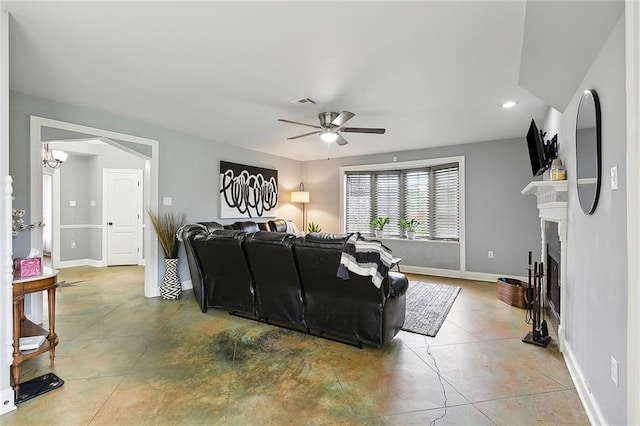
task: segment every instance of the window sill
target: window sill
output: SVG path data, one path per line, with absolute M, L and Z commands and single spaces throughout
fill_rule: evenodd
M 459 241 L 453 240 L 442 240 L 422 239 L 418 238 L 414 239 L 403 238 L 397 237 L 389 237 L 385 236 L 381 238 L 377 238 L 373 236 L 367 238 L 375 239 L 394 241 L 404 241 L 414 243 L 436 243 L 459 244 Z

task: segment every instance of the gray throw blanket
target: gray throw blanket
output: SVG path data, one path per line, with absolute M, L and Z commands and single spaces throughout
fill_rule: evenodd
M 376 287 L 380 288 L 382 282 L 387 275 L 392 263 L 392 254 L 390 249 L 383 245 L 380 241 L 374 240 L 366 241 L 359 233 L 355 233 L 348 238 L 343 248 L 340 263 L 337 272 L 337 277 L 344 279 L 349 279 L 349 271 L 350 271 L 362 276 L 372 276 L 372 282 Z

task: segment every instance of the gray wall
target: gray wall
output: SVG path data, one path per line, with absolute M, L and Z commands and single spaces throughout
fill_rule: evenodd
M 627 294 L 626 181 L 626 122 L 624 18 L 621 18 L 559 121 L 553 111 L 549 114 L 547 131 L 560 134 L 560 157 L 566 161 L 569 183 L 568 201 L 567 294 L 566 328 L 568 348 L 582 373 L 607 424 L 626 424 L 627 400 Z M 593 215 L 585 215 L 580 208 L 576 191 L 576 164 L 575 133 L 577 108 L 584 89 L 595 88 L 600 99 L 602 114 L 602 157 L 603 177 L 599 203 Z M 619 363 L 619 386 L 610 380 L 610 356 L 615 356 Z M 609 179 L 609 171 L 612 166 L 618 166 L 619 190 L 612 191 Z
M 91 224 L 92 208 L 89 203 L 91 192 L 90 178 L 95 172 L 91 166 L 91 161 L 90 157 L 70 153 L 68 159 L 58 171 L 60 175 L 60 225 L 78 226 L 78 228 L 60 228 L 60 261 L 66 261 L 90 258 L 91 232 L 85 225 Z M 76 207 L 69 206 L 70 201 L 75 201 Z M 72 248 L 72 241 L 75 241 L 76 247 Z
M 68 159 L 59 170 L 60 176 L 60 225 L 78 225 L 78 228 L 62 228 L 60 234 L 60 261 L 68 261 L 88 259 L 98 261 L 102 260 L 102 229 L 94 227 L 87 227 L 87 225 L 102 226 L 103 194 L 103 169 L 107 168 L 124 169 L 144 169 L 145 160 L 109 145 L 99 145 L 83 142 L 70 142 L 50 144 L 52 148 L 64 150 L 70 154 Z M 77 207 L 69 207 L 70 200 L 76 201 Z M 76 248 L 71 248 L 72 241 L 76 241 Z M 91 201 L 95 201 L 96 205 L 91 207 Z
M 535 197 L 521 195 L 520 191 L 532 180 L 526 143 L 524 138 L 484 142 L 446 147 L 316 161 L 304 163 L 304 176 L 305 188 L 312 194 L 308 208 L 308 221 L 316 221 L 326 232 L 339 232 L 339 170 L 340 166 L 385 163 L 392 162 L 395 155 L 399 161 L 404 161 L 465 155 L 466 215 L 466 270 L 470 272 L 524 276 L 528 250 L 539 254 L 540 230 Z M 394 250 L 394 255 L 402 257 L 404 265 L 458 270 L 460 264 L 457 243 L 404 241 L 387 239 L 384 243 Z M 494 259 L 487 259 L 488 250 L 494 251 Z M 523 123 L 524 134 L 527 123 Z
M 13 91 L 10 94 L 10 172 L 14 179 L 15 208 L 25 209 L 29 217 L 30 191 L 29 156 L 30 150 L 29 115 L 35 115 L 152 139 L 159 141 L 159 199 L 173 197 L 173 206 L 159 206 L 159 212 L 169 211 L 186 212 L 188 221 L 219 220 L 219 161 L 224 160 L 278 170 L 279 186 L 279 217 L 296 221 L 301 227 L 301 206 L 289 203 L 289 192 L 298 188 L 302 174 L 301 162 L 232 146 L 233 141 L 217 141 L 214 128 L 211 133 L 211 140 L 206 140 L 127 118 L 35 97 Z M 14 239 L 14 256 L 28 255 L 30 245 L 28 232 L 24 232 Z M 189 280 L 188 268 L 184 260 L 179 271 L 181 280 Z M 164 264 L 160 261 L 160 277 L 164 272 Z

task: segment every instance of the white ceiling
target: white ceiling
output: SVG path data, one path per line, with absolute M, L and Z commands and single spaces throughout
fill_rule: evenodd
M 524 1 L 476 1 L 464 2 L 208 2 L 139 2 L 5 3 L 10 15 L 10 85 L 13 90 L 132 118 L 207 139 L 300 160 L 327 158 L 327 146 L 316 136 L 287 142 L 286 137 L 308 132 L 310 128 L 280 123 L 278 118 L 317 124 L 318 112 L 350 110 L 357 114 L 347 125 L 355 127 L 386 127 L 386 135 L 344 135 L 350 144 L 330 149 L 333 157 L 404 150 L 524 136 L 531 118 L 543 119 L 547 104 L 518 86 L 526 9 Z M 292 105 L 291 98 L 312 97 L 318 104 L 310 106 Z M 518 100 L 518 107 L 508 110 L 499 107 L 507 99 Z

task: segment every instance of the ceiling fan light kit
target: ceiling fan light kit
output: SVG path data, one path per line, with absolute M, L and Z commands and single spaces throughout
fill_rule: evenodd
M 323 112 L 319 114 L 320 126 L 316 125 L 304 123 L 283 119 L 277 120 L 286 123 L 300 125 L 315 128 L 319 130 L 291 137 L 287 140 L 292 140 L 312 135 L 318 134 L 323 141 L 329 143 L 336 142 L 337 145 L 342 146 L 348 143 L 339 132 L 355 133 L 384 134 L 387 129 L 381 128 L 370 128 L 340 127 L 347 121 L 354 117 L 354 113 L 347 111 L 342 111 L 341 113 L 333 112 Z
M 338 138 L 338 134 L 332 131 L 328 130 L 321 133 L 320 134 L 320 138 L 325 142 L 330 143 L 335 142 Z

